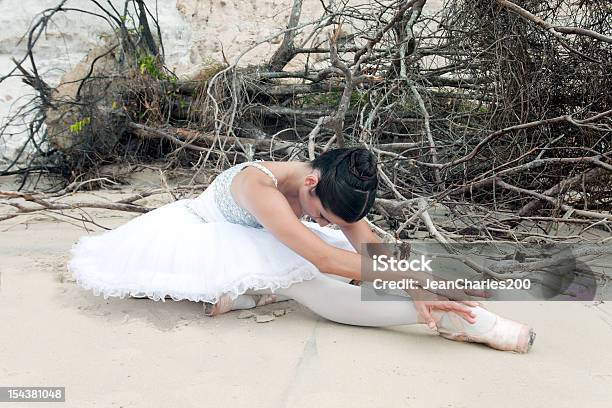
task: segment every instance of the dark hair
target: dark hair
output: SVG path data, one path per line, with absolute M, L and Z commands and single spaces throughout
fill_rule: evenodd
M 328 151 L 310 162 L 311 168 L 320 170 L 320 179 L 315 188 L 316 194 L 325 208 L 345 221 L 351 223 L 359 220 L 368 214 L 375 201 L 378 184 L 377 169 L 377 161 L 375 155 L 365 148 L 339 148 Z

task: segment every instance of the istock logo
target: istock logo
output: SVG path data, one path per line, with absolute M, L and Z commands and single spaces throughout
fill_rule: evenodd
M 406 291 L 412 289 L 420 289 L 444 296 L 447 290 L 455 290 L 457 294 L 480 297 L 486 291 L 486 301 L 591 301 L 596 299 L 600 301 L 612 299 L 612 285 L 607 283 L 612 275 L 612 246 L 608 244 L 569 244 L 563 243 L 527 244 L 501 241 L 493 243 L 457 243 L 441 245 L 435 242 L 412 241 L 406 251 L 398 251 L 397 244 L 368 244 L 362 251 L 361 271 L 364 282 L 361 286 L 362 300 L 386 300 L 381 291 Z
M 387 271 L 411 271 L 432 272 L 430 265 L 433 259 L 428 259 L 422 254 L 419 259 L 414 259 L 410 260 L 404 259 L 398 259 L 384 255 L 375 255 L 372 257 L 373 261 L 373 267 L 374 271 L 386 272 Z

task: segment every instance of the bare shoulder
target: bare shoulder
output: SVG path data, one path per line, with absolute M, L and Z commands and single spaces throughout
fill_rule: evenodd
M 296 225 L 292 222 L 300 223 L 286 197 L 278 190 L 274 181 L 271 177 L 260 169 L 252 166 L 247 166 L 237 173 L 234 178 L 230 187 L 230 191 L 235 201 L 238 205 L 251 213 L 262 226 L 269 227 L 271 222 L 276 225 L 278 221 L 285 225 Z
M 269 188 L 276 188 L 275 184 L 271 177 L 260 170 L 252 166 L 247 166 L 240 170 L 233 178 L 230 190 L 234 199 L 240 206 L 245 207 L 245 201 L 249 200 L 253 197 L 259 196 Z

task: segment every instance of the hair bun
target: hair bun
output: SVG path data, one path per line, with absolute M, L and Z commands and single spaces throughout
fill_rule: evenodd
M 367 181 L 371 180 L 377 177 L 377 166 L 376 157 L 368 150 L 361 148 L 354 148 L 349 154 L 349 171 L 360 180 Z
M 353 147 L 349 148 L 340 148 L 329 150 L 311 162 L 312 168 L 320 170 L 320 179 L 315 188 L 316 194 L 325 208 L 345 221 L 351 223 L 361 219 L 368 214 L 376 199 L 376 192 L 378 187 L 377 160 L 375 155 L 366 148 Z

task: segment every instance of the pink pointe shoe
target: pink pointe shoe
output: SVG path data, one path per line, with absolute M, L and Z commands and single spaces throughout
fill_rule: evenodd
M 471 324 L 454 312 L 432 311 L 432 315 L 436 321 L 437 330 L 440 335 L 445 338 L 456 341 L 483 343 L 495 349 L 506 351 L 513 351 L 519 353 L 527 353 L 531 348 L 536 336 L 535 331 L 527 325 L 499 316 L 481 307 L 474 307 L 472 310 L 476 316 L 476 323 Z

